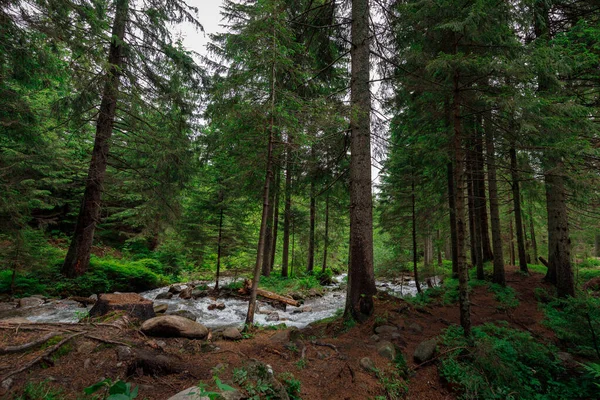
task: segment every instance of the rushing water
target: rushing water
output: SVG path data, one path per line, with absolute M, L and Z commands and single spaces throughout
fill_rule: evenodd
M 195 315 L 198 322 L 210 328 L 219 328 L 231 326 L 240 326 L 244 322 L 249 302 L 243 299 L 232 297 L 222 297 L 218 298 L 208 297 L 185 300 L 175 296 L 171 299 L 156 299 L 157 295 L 169 291 L 169 286 L 140 293 L 146 298 L 154 301 L 155 305 L 164 304 L 168 305 L 167 315 L 180 310 L 185 310 Z M 335 284 L 328 286 L 324 296 L 306 299 L 300 307 L 287 306 L 285 311 L 275 308 L 266 302 L 258 301 L 258 311 L 255 315 L 255 322 L 261 325 L 274 325 L 284 323 L 289 326 L 302 328 L 315 321 L 333 316 L 338 309 L 343 309 L 345 302 L 345 291 L 340 288 L 346 274 L 334 278 Z M 29 309 L 14 309 L 11 313 L 0 313 L 0 319 L 12 317 L 21 317 L 33 322 L 76 322 L 83 317 L 90 307 L 83 308 L 77 302 L 66 300 L 53 300 L 43 305 Z M 398 282 L 376 281 L 377 288 L 399 297 L 416 294 L 416 288 L 414 280 L 402 280 Z M 221 310 L 209 310 L 208 306 L 215 303 L 223 303 L 225 308 Z M 226 278 L 220 282 L 223 286 L 233 280 Z M 182 288 L 187 287 L 182 283 Z

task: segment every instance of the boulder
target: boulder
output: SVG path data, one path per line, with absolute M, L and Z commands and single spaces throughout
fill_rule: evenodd
M 269 313 L 266 318 L 266 321 L 272 322 L 275 321 L 279 321 L 280 318 L 278 313 L 276 312 L 271 312 L 273 313 Z
M 377 351 L 379 355 L 392 361 L 395 359 L 396 355 L 396 351 L 394 346 L 391 342 L 387 341 L 381 341 L 377 346 Z
M 233 327 L 229 327 L 224 330 L 222 334 L 224 339 L 229 340 L 241 340 L 242 336 L 239 330 Z
M 226 305 L 224 303 L 220 302 L 218 303 L 216 303 L 216 309 L 220 310 L 224 310 L 226 307 Z
M 369 372 L 373 371 L 376 367 L 375 368 L 375 363 L 368 357 L 363 357 L 359 362 L 360 366 L 364 369 Z
M 89 317 L 95 317 L 102 316 L 111 312 L 118 311 L 124 311 L 132 317 L 143 321 L 155 317 L 155 314 L 152 301 L 147 299 L 136 293 L 114 293 L 112 294 L 101 294 L 98 300 L 89 312 Z
M 157 314 L 165 313 L 167 311 L 168 307 L 168 305 L 166 304 L 158 304 L 160 305 L 156 305 L 152 308 L 154 308 L 154 312 Z
M 192 297 L 192 292 L 193 288 L 191 287 L 187 287 L 187 288 L 182 290 L 179 294 L 179 298 L 182 299 L 191 299 Z
M 433 338 L 422 342 L 418 345 L 414 352 L 414 358 L 415 362 L 419 363 L 423 363 L 430 360 L 434 357 L 436 351 L 437 345 L 437 339 Z
M 195 315 L 191 312 L 187 310 L 178 310 L 171 313 L 169 314 L 180 316 L 189 319 L 193 321 L 196 321 L 197 319 L 196 315 Z
M 207 307 L 207 310 L 215 310 L 216 308 L 216 303 L 211 303 L 213 304 L 209 304 Z
M 132 361 L 128 364 L 127 376 L 136 375 L 156 376 L 179 373 L 185 370 L 185 365 L 180 358 L 174 355 L 165 353 L 161 351 L 152 351 L 139 349 L 135 349 L 133 352 L 134 356 Z
M 201 392 L 199 387 L 194 386 L 180 392 L 169 398 L 166 400 L 210 400 L 209 396 L 201 396 L 200 394 Z
M 424 328 L 419 324 L 417 323 L 412 323 L 406 328 L 412 332 L 417 334 L 422 333 Z
M 193 339 L 203 339 L 207 337 L 208 333 L 208 329 L 204 326 L 198 323 L 184 317 L 175 315 L 164 315 L 150 319 L 144 322 L 141 327 L 141 331 L 147 335 L 151 336 L 168 337 L 183 337 Z
M 183 289 L 180 285 L 175 284 L 170 286 L 168 292 L 173 293 L 171 294 L 176 294 L 180 293 Z
M 132 349 L 132 348 L 125 346 L 118 346 L 116 349 L 117 360 L 120 361 L 128 361 L 134 358 L 134 353 Z
M 209 292 L 208 290 L 204 290 L 199 288 L 194 288 L 191 293 L 191 294 L 194 299 L 201 298 L 208 296 Z
M 42 299 L 35 297 L 26 297 L 18 300 L 18 308 L 28 308 L 41 306 L 45 302 L 44 299 Z
M 166 292 L 159 293 L 156 297 L 155 300 L 170 299 L 173 297 L 173 293 L 168 291 Z

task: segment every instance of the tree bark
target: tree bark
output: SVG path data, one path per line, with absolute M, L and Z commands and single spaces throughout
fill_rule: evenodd
M 322 272 L 325 272 L 327 268 L 327 264 L 329 239 L 329 192 L 326 196 L 325 215 L 325 221 L 324 242 L 323 255 Z
M 483 129 L 481 119 L 479 119 L 475 130 L 475 170 L 476 194 L 475 205 L 477 213 L 481 238 L 482 263 L 493 260 L 493 254 L 490 242 L 486 196 L 484 157 L 483 151 L 484 149 L 483 136 L 480 130 Z
M 467 150 L 466 163 L 467 200 L 469 228 L 470 249 L 471 261 L 472 266 L 476 266 L 478 262 L 477 255 L 478 257 L 478 247 L 477 240 L 475 214 L 473 181 L 472 166 L 473 163 L 470 154 L 471 152 L 470 148 Z
M 275 188 L 275 184 L 274 172 L 270 179 L 271 192 L 269 202 L 267 214 L 267 225 L 265 234 L 265 238 L 264 251 L 261 272 L 262 276 L 270 276 L 270 272 L 271 268 L 270 264 L 271 260 L 271 249 L 273 238 L 273 228 L 274 208 Z
M 221 249 L 222 237 L 223 215 L 223 206 L 221 205 L 219 213 L 218 239 L 217 240 L 217 256 L 216 271 L 216 275 L 215 290 L 219 290 L 219 282 L 221 262 L 221 253 L 222 247 Z M 219 202 L 222 202 L 222 192 L 219 197 L 221 198 Z
M 595 237 L 595 257 L 600 257 L 600 234 L 596 234 Z
M 511 218 L 509 221 L 510 247 L 510 262 L 511 266 L 516 264 L 515 255 L 514 236 L 513 225 L 513 221 Z
M 124 61 L 124 48 L 123 43 L 125 35 L 129 5 L 127 0 L 115 0 L 116 7 L 112 31 L 112 38 L 109 49 L 108 62 L 108 69 L 104 86 L 100 108 L 96 125 L 96 132 L 90 165 L 82 202 L 71 243 L 62 267 L 62 273 L 69 278 L 80 276 L 85 273 L 88 269 L 96 225 L 100 221 L 101 200 L 107 165 L 111 139 L 116 113 L 119 89 L 119 82 Z
M 530 206 L 529 210 L 530 228 L 530 232 L 532 247 L 534 258 L 534 260 L 537 264 L 538 256 L 538 250 L 536 237 L 535 232 L 535 223 L 532 209 Z
M 315 238 L 316 209 L 315 185 L 314 180 L 314 174 L 311 180 L 310 187 L 310 211 L 309 240 L 308 247 L 307 268 L 307 272 L 312 273 L 314 269 Z
M 545 180 L 548 222 L 548 271 L 545 279 L 557 286 L 557 293 L 559 297 L 575 296 L 575 287 L 573 273 L 571 265 L 571 245 L 569 235 L 568 217 L 566 203 L 566 190 L 564 186 L 564 177 L 560 175 L 562 164 L 558 161 L 555 168 L 551 170 L 547 170 L 545 174 Z
M 411 183 L 411 187 L 412 191 L 411 195 L 412 205 L 412 231 L 413 253 L 413 270 L 416 287 L 418 293 L 421 293 L 421 289 L 418 274 L 417 262 L 418 262 L 417 244 L 416 225 L 416 216 L 415 205 L 416 201 L 415 194 L 415 186 L 414 179 Z
M 493 253 L 493 282 L 505 286 L 506 282 L 505 277 L 505 273 L 502 238 L 500 220 L 500 215 L 498 197 L 495 150 L 494 145 L 494 137 L 491 122 L 485 128 L 487 164 L 488 180 L 488 187 L 490 207 L 492 237 Z
M 437 232 L 437 262 L 440 267 L 443 263 L 442 254 L 442 246 L 440 229 L 438 229 Z
M 285 187 L 284 223 L 283 232 L 282 266 L 281 277 L 288 277 L 289 250 L 290 240 L 291 207 L 291 190 L 292 182 L 291 159 L 291 139 L 288 135 L 288 141 L 286 151 Z
M 519 263 L 520 271 L 526 273 L 528 273 L 527 261 L 525 247 L 523 229 L 520 190 L 520 179 L 519 175 L 515 148 L 512 145 L 509 151 L 511 170 L 513 202 L 514 206 L 515 226 L 516 232 Z
M 460 320 L 465 336 L 470 338 L 471 332 L 470 303 L 468 289 L 468 270 L 465 251 L 465 226 L 464 183 L 465 179 L 464 170 L 464 158 L 460 106 L 460 76 L 458 71 L 455 71 L 453 82 L 453 119 L 454 135 L 453 139 L 454 155 L 454 180 L 456 184 L 455 204 L 457 241 L 457 252 L 459 288 L 459 298 Z
M 281 189 L 280 180 L 281 175 L 280 170 L 278 167 L 275 183 L 276 189 L 274 203 L 273 233 L 272 240 L 269 269 L 271 273 L 275 265 L 275 258 L 277 250 L 277 245 L 279 226 L 279 213 L 280 193 Z
M 352 0 L 352 15 L 351 34 L 352 38 L 351 55 L 351 109 L 350 126 L 351 130 L 350 185 L 350 254 L 346 305 L 344 315 L 346 319 L 352 318 L 360 322 L 365 321 L 374 311 L 373 296 L 376 292 L 373 268 L 373 242 L 370 128 L 370 120 L 371 100 L 369 82 L 370 78 L 369 17 L 369 0 Z
M 451 242 L 452 271 L 452 277 L 456 280 L 458 277 L 458 259 L 457 238 L 456 209 L 455 205 L 456 199 L 453 167 L 452 163 L 448 163 L 447 166 L 448 192 L 449 211 Z

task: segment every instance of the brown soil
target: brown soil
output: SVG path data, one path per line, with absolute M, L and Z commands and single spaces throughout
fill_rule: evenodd
M 40 325 L 17 328 L 0 325 L 0 347 L 25 343 L 41 337 L 54 330 L 89 330 L 88 334 L 81 335 L 71 341 L 71 351 L 41 368 L 40 363 L 12 377 L 14 381 L 9 392 L 0 393 L 7 398 L 13 398 L 22 392 L 25 383 L 49 380 L 52 387 L 61 389 L 67 398 L 81 397 L 84 388 L 103 378 L 120 379 L 139 385 L 139 399 L 166 399 L 178 392 L 196 384 L 201 380 L 210 383 L 213 375 L 212 369 L 219 364 L 226 366 L 220 377 L 225 383 L 231 379 L 233 369 L 252 359 L 256 359 L 272 366 L 275 374 L 290 372 L 302 382 L 301 395 L 302 399 L 366 399 L 387 395 L 376 376 L 360 367 L 359 360 L 363 357 L 370 357 L 380 369 L 389 371 L 393 368 L 390 362 L 377 354 L 376 343 L 371 339 L 376 323 L 384 320 L 400 329 L 401 337 L 394 341 L 402 350 L 410 366 L 416 369 L 409 381 L 408 399 L 451 399 L 456 398 L 440 378 L 435 362 L 417 367 L 412 358 L 415 348 L 421 342 L 439 335 L 447 326 L 459 322 L 458 306 L 445 306 L 407 307 L 407 302 L 381 294 L 376 301 L 376 314 L 366 323 L 347 330 L 339 321 L 302 330 L 295 348 L 285 348 L 286 342 L 274 341 L 271 337 L 280 331 L 261 330 L 251 338 L 238 342 L 214 341 L 211 346 L 204 342 L 179 338 L 157 339 L 148 338 L 133 328 L 123 329 L 107 326 L 80 325 L 76 326 Z M 508 284 L 518 292 L 520 305 L 511 311 L 501 311 L 493 295 L 484 287 L 475 288 L 472 295 L 472 320 L 474 325 L 500 320 L 508 322 L 512 327 L 530 331 L 533 335 L 553 338 L 552 333 L 540 325 L 542 315 L 538 308 L 534 293 L 534 288 L 542 286 L 542 275 L 536 273 L 526 278 L 512 269 L 507 272 Z M 137 348 L 163 352 L 158 346 L 166 343 L 164 351 L 178 358 L 185 372 L 161 376 L 127 376 L 127 364 L 118 362 L 114 344 L 100 342 L 87 335 L 128 343 Z M 41 354 L 45 350 L 41 348 L 31 352 L 0 356 L 0 379 Z M 306 366 L 301 370 L 297 365 L 304 346 Z M 421 333 L 407 327 L 415 323 L 423 328 Z

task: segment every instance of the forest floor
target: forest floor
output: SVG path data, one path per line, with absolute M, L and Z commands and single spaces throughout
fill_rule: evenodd
M 133 326 L 119 328 L 108 325 L 66 325 L 54 324 L 0 325 L 0 348 L 26 343 L 58 331 L 63 339 L 76 335 L 51 356 L 43 357 L 52 347 L 42 347 L 28 352 L 0 355 L 0 378 L 3 398 L 19 398 L 27 387 L 43 387 L 47 398 L 83 399 L 85 388 L 105 378 L 130 382 L 139 387 L 139 399 L 165 399 L 202 381 L 214 388 L 213 378 L 217 373 L 221 381 L 232 385 L 234 370 L 254 360 L 270 365 L 276 375 L 290 373 L 301 382 L 300 399 L 369 399 L 388 396 L 380 374 L 364 369 L 359 362 L 364 357 L 370 357 L 380 371 L 392 371 L 394 366 L 390 360 L 379 355 L 374 330 L 377 326 L 386 325 L 398 327 L 398 333 L 392 341 L 402 352 L 410 368 L 414 371 L 408 379 L 408 399 L 454 399 L 455 395 L 439 376 L 436 360 L 419 366 L 413 359 L 414 350 L 422 341 L 439 336 L 448 325 L 460 323 L 458 305 L 417 305 L 381 293 L 376 300 L 375 315 L 363 324 L 352 326 L 344 325 L 340 318 L 310 326 L 289 336 L 290 330 L 258 330 L 242 340 L 236 342 L 217 340 L 211 342 L 174 338 L 148 338 Z M 541 274 L 520 275 L 514 267 L 507 270 L 507 282 L 517 293 L 519 306 L 508 310 L 500 304 L 486 285 L 474 287 L 471 296 L 473 325 L 505 320 L 511 327 L 528 331 L 535 337 L 544 337 L 554 342 L 554 334 L 540 323 L 543 317 L 534 294 L 536 288 L 544 285 Z M 117 341 L 133 348 L 171 355 L 177 361 L 177 373 L 165 373 L 154 376 L 132 372 L 128 362 L 118 361 Z M 38 359 L 42 361 L 11 376 L 8 384 L 5 377 Z M 31 395 L 20 398 L 35 398 Z

